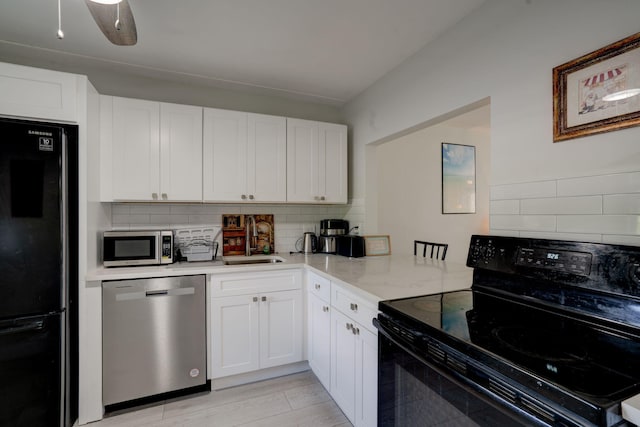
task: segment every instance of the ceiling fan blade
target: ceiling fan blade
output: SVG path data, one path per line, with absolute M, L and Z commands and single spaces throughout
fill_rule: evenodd
M 129 5 L 128 0 L 123 0 L 118 4 L 109 5 L 96 3 L 90 0 L 84 0 L 93 18 L 102 32 L 111 43 L 122 46 L 135 45 L 137 42 L 137 32 L 134 18 Z M 119 28 L 117 30 L 115 24 L 119 17 Z M 119 5 L 119 16 L 118 18 L 118 7 Z

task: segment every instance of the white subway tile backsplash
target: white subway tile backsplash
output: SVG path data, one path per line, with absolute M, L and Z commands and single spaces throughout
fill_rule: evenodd
M 613 235 L 603 235 L 602 243 L 617 244 L 626 245 L 636 246 L 640 246 L 640 236 Z
M 130 214 L 170 214 L 171 210 L 171 206 L 166 204 L 162 204 L 137 204 L 131 205 L 130 210 Z
M 277 251 L 282 252 L 294 251 L 296 241 L 307 231 L 320 232 L 320 220 L 330 218 L 345 218 L 347 213 L 351 209 L 350 205 L 308 205 L 228 204 L 175 204 L 153 203 L 139 204 L 113 203 L 112 208 L 112 228 L 117 229 L 132 229 L 188 226 L 189 225 L 221 225 L 223 214 L 243 213 L 248 214 L 274 214 L 275 230 L 275 246 Z M 364 211 L 362 206 L 356 206 L 363 211 L 359 218 L 361 223 L 364 219 Z
M 176 215 L 162 214 L 158 215 L 154 214 L 149 214 L 149 224 L 157 225 L 164 224 L 162 225 L 184 224 L 188 224 L 190 223 L 188 215 Z
M 569 178 L 550 181 L 493 186 L 491 190 L 490 219 L 490 231 L 495 234 L 516 233 L 520 236 L 526 237 L 627 244 L 640 246 L 640 172 L 628 172 L 587 177 Z M 533 218 L 540 217 L 537 223 Z
M 558 216 L 558 231 L 572 233 L 595 233 L 606 234 L 629 235 L 640 235 L 640 215 L 568 215 L 566 216 Z
M 640 172 L 633 172 L 631 173 L 625 173 L 566 179 L 558 180 L 558 196 L 571 196 L 601 194 L 638 193 L 640 193 Z
M 530 214 L 537 215 L 555 215 L 572 214 L 597 215 L 602 214 L 602 196 L 586 196 L 584 197 L 560 197 L 556 198 L 526 199 L 521 201 L 521 214 L 526 215 Z
M 520 213 L 520 200 L 496 200 L 490 202 L 490 213 L 497 215 L 516 215 Z
M 640 214 L 640 194 L 617 194 L 615 195 L 604 195 L 604 205 L 603 203 L 604 214 Z
M 520 233 L 520 237 L 530 238 L 563 240 L 583 242 L 591 242 L 600 243 L 602 236 L 599 234 L 568 233 L 559 233 L 537 232 L 523 231 Z
M 516 230 L 502 230 L 498 229 L 494 230 L 495 229 L 490 229 L 490 234 L 498 236 L 515 237 L 520 237 L 520 232 Z
M 539 181 L 541 182 L 522 183 L 514 184 L 498 185 L 491 187 L 490 196 L 490 200 L 498 200 L 521 199 L 533 198 L 556 197 L 556 181 Z
M 492 215 L 490 219 L 490 228 L 497 230 L 516 230 L 520 231 L 524 230 L 531 231 L 556 231 L 556 217 L 551 215 Z

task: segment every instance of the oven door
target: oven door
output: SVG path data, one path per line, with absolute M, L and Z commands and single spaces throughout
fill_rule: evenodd
M 379 344 L 378 403 L 378 426 L 442 426 L 446 425 L 467 426 L 543 426 L 547 425 L 524 414 L 506 407 L 483 393 L 479 388 L 460 379 L 454 374 L 434 365 L 418 355 L 382 325 L 374 320 L 379 330 L 378 339 Z

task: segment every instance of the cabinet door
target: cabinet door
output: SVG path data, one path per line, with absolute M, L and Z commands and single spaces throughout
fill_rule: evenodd
M 318 170 L 319 174 L 318 181 L 318 193 L 321 198 L 324 197 L 324 202 L 331 203 L 347 203 L 348 178 L 347 175 L 347 127 L 344 125 L 324 123 L 320 123 L 319 126 Z
M 248 114 L 247 178 L 247 194 L 250 201 L 263 202 L 286 202 L 287 174 L 287 151 L 286 118 L 282 117 L 254 114 Z
M 59 121 L 75 122 L 79 121 L 79 115 L 77 109 L 77 94 L 78 76 L 71 74 L 24 66 L 5 63 L 0 63 L 0 114 L 5 115 Z
M 377 397 L 378 359 L 378 349 L 377 336 L 364 328 L 358 326 L 357 335 L 357 346 L 356 363 L 359 365 L 356 371 L 356 400 L 355 427 L 373 427 L 377 426 Z
M 355 424 L 355 374 L 358 367 L 356 363 L 356 338 L 353 332 L 353 328 L 354 322 L 337 310 L 332 309 L 331 314 L 331 350 L 332 354 L 331 367 L 331 386 L 330 393 L 342 411 L 353 424 Z
M 212 299 L 211 316 L 211 347 L 212 379 L 257 370 L 259 366 L 259 310 L 260 304 L 257 296 L 245 295 Z
M 317 158 L 318 148 L 319 128 L 317 122 L 297 119 L 287 119 L 287 201 L 292 202 L 314 202 L 319 200 L 318 179 L 318 163 Z
M 205 108 L 203 122 L 203 195 L 204 201 L 223 202 L 236 202 L 248 199 L 247 188 L 247 113 L 224 110 Z
M 160 187 L 162 200 L 179 201 L 189 201 L 200 202 L 202 198 L 202 108 L 184 105 L 161 103 L 160 108 L 160 138 L 161 150 L 160 154 L 161 170 Z
M 113 200 L 138 201 L 158 200 L 160 191 L 159 186 L 159 158 L 160 154 L 159 131 L 159 103 L 142 100 L 113 97 L 112 149 L 113 187 Z
M 303 319 L 302 294 L 302 290 L 291 290 L 261 294 L 260 301 L 260 368 L 266 368 L 296 362 L 302 360 L 302 327 Z
M 308 298 L 308 358 L 311 369 L 318 378 L 326 390 L 330 391 L 331 363 L 331 309 L 329 304 L 310 292 Z

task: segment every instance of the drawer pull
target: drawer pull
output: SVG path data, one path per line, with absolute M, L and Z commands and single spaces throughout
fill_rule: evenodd
M 353 324 L 349 323 L 346 324 L 346 329 L 348 330 L 352 330 L 353 326 Z
M 316 290 L 320 290 L 321 289 L 321 285 L 319 284 L 315 284 L 315 288 Z
M 262 296 L 261 299 L 264 303 L 267 299 L 267 297 L 266 296 Z
M 258 301 L 258 297 L 253 296 L 255 297 L 253 297 L 253 302 L 257 302 Z
M 352 324 L 352 330 L 351 328 L 353 335 L 359 335 L 359 328 L 355 327 Z
M 350 303 L 350 309 L 355 312 L 357 312 L 358 308 L 358 305 L 354 303 Z
M 323 306 L 323 312 L 327 312 L 329 311 L 329 307 L 327 306 Z

